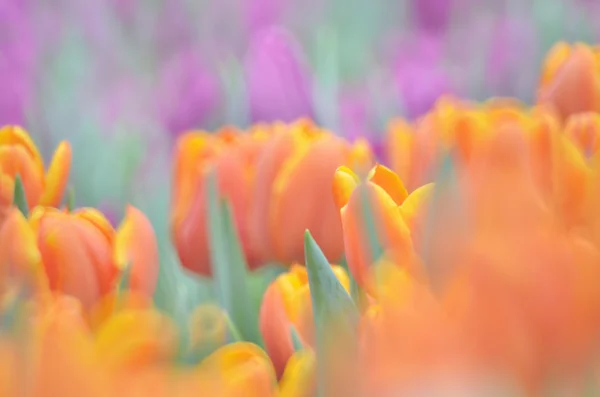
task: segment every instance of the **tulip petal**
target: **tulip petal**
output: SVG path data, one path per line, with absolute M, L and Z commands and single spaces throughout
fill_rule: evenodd
M 357 175 L 349 168 L 345 166 L 341 166 L 335 171 L 333 185 L 333 194 L 336 205 L 340 209 L 344 207 L 348 202 L 352 193 L 360 181 Z
M 159 267 L 158 256 L 158 248 L 155 234 L 152 225 L 146 216 L 140 210 L 130 205 L 126 208 L 126 216 L 116 232 L 113 251 L 115 265 L 122 270 L 130 263 L 131 268 L 129 289 L 146 292 L 149 296 L 153 294 L 158 280 Z
M 371 171 L 369 175 L 369 181 L 383 188 L 387 192 L 397 205 L 401 205 L 402 203 L 408 195 L 407 191 L 399 176 L 388 168 L 378 164 Z
M 17 145 L 22 146 L 33 160 L 39 173 L 43 175 L 44 169 L 43 161 L 37 147 L 27 132 L 22 128 L 18 126 L 5 126 L 0 129 L 0 146 L 9 145 Z
M 68 180 L 71 166 L 72 156 L 72 152 L 70 143 L 66 141 L 62 141 L 56 150 L 47 172 L 46 175 L 44 192 L 40 200 L 41 205 L 51 206 L 55 207 L 59 205 L 63 197 Z
M 19 210 L 13 207 L 9 212 L 5 221 L 0 230 L 0 285 L 4 286 L 9 280 L 16 281 L 23 281 L 30 284 L 26 287 L 32 287 L 38 292 L 40 289 L 47 290 L 48 284 L 42 265 L 42 258 L 37 246 L 36 237 L 33 230 L 24 216 Z

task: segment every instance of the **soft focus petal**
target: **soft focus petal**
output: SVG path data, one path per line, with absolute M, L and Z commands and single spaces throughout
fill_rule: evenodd
M 71 165 L 72 156 L 70 143 L 66 141 L 61 142 L 56 150 L 47 172 L 46 175 L 44 192 L 40 199 L 40 204 L 48 206 L 58 206 L 61 201 L 68 181 Z
M 130 266 L 129 288 L 136 291 L 141 291 L 151 296 L 154 292 L 158 279 L 159 268 L 158 247 L 154 230 L 150 222 L 144 214 L 133 206 L 129 205 L 126 210 L 125 218 L 117 230 L 114 243 L 114 249 L 113 253 L 116 266 L 120 269 L 125 269 L 126 266 Z

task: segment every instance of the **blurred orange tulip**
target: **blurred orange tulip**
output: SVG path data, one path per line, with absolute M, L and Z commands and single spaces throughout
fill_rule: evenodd
M 116 286 L 121 269 L 126 265 L 125 260 L 131 265 L 130 278 L 130 288 L 148 295 L 153 294 L 158 275 L 158 264 L 156 242 L 152 227 L 144 215 L 136 209 L 129 207 L 122 227 L 116 232 L 101 212 L 91 208 L 83 208 L 70 213 L 46 207 L 36 207 L 32 212 L 29 223 L 29 228 L 36 238 L 37 245 L 51 290 L 64 292 L 80 299 L 86 309 L 89 309 Z M 34 250 L 33 244 L 28 250 Z
M 198 368 L 199 372 L 212 378 L 217 386 L 218 391 L 215 395 L 227 397 L 266 397 L 273 396 L 276 391 L 276 379 L 272 364 L 264 351 L 254 344 L 246 342 L 237 342 L 223 346 L 202 361 Z
M 574 114 L 591 111 L 600 112 L 600 52 L 597 48 L 578 43 L 571 45 L 565 42 L 560 42 L 553 47 L 546 57 L 541 74 L 538 93 L 538 102 L 547 103 L 555 107 L 563 120 Z
M 369 248 L 369 242 L 367 231 L 366 216 L 363 193 L 368 197 L 375 229 L 376 237 L 384 252 L 391 253 L 398 259 L 398 263 L 402 263 L 416 275 L 424 276 L 414 252 L 410 231 L 400 209 L 408 194 L 400 178 L 385 166 L 377 165 L 370 173 L 365 183 L 361 183 L 357 175 L 347 167 L 341 167 L 336 171 L 333 186 L 333 192 L 335 200 L 341 212 L 345 247 L 346 258 L 349 268 L 358 284 L 368 289 L 368 268 L 377 258 L 378 253 L 372 252 L 373 247 Z
M 269 285 L 263 296 L 259 319 L 260 330 L 265 342 L 265 348 L 272 360 L 278 375 L 281 376 L 289 359 L 294 354 L 294 348 L 292 340 L 291 327 L 294 326 L 303 343 L 310 346 L 314 343 L 314 328 L 312 306 L 307 270 L 301 265 L 292 265 L 289 271 L 281 275 Z M 342 267 L 332 264 L 332 269 L 346 290 L 350 292 L 350 283 L 348 275 Z
M 0 224 L 13 202 L 14 184 L 16 174 L 20 175 L 23 183 L 27 201 L 31 208 L 37 205 L 54 206 L 59 206 L 65 189 L 69 175 L 71 163 L 71 145 L 65 141 L 61 142 L 58 147 L 47 171 L 44 170 L 43 160 L 35 144 L 25 130 L 17 126 L 5 126 L 0 129 Z
M 191 132 L 181 136 L 178 140 L 174 156 L 171 215 L 171 232 L 173 241 L 182 265 L 189 270 L 208 277 L 211 273 L 207 228 L 207 199 L 206 184 L 208 173 L 214 170 L 217 174 L 218 187 L 220 195 L 230 200 L 239 237 L 250 266 L 253 267 L 257 264 L 250 248 L 247 222 L 252 185 L 255 173 L 255 164 L 257 153 L 271 135 L 271 131 L 265 128 L 257 129 L 251 134 L 246 135 L 227 128 L 214 135 L 206 132 Z
M 217 171 L 220 195 L 231 200 L 237 230 L 250 268 L 254 269 L 272 260 L 287 264 L 303 261 L 303 232 L 309 229 L 329 259 L 338 260 L 344 252 L 339 215 L 332 200 L 327 199 L 333 173 L 339 165 L 370 165 L 372 154 L 365 140 L 352 145 L 328 132 L 318 128 L 306 119 L 289 125 L 279 124 L 256 126 L 247 133 L 225 130 L 213 135 L 203 132 L 188 133 L 179 139 L 174 157 L 174 182 L 172 190 L 171 232 L 182 266 L 194 272 L 209 277 L 211 273 L 207 235 L 206 178 L 211 169 Z
M 177 351 L 179 341 L 177 328 L 170 318 L 154 309 L 144 309 L 140 310 L 130 309 L 120 311 L 109 317 L 100 327 L 95 335 L 95 349 L 100 361 L 110 369 L 121 375 L 128 375 L 129 371 L 136 371 L 144 367 L 171 362 L 174 358 Z
M 262 261 L 274 260 L 286 264 L 302 262 L 304 257 L 303 234 L 308 228 L 329 261 L 338 261 L 343 253 L 343 243 L 340 216 L 329 193 L 335 169 L 341 165 L 369 167 L 371 160 L 371 152 L 365 142 L 359 142 L 354 146 L 326 131 L 319 129 L 310 122 L 303 120 L 289 126 L 286 130 L 272 138 L 264 149 L 256 166 L 256 176 L 250 225 L 253 239 L 253 245 Z

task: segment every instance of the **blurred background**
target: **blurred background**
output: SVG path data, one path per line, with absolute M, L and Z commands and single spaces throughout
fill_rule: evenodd
M 168 236 L 170 153 L 176 136 L 189 129 L 214 130 L 227 123 L 245 127 L 256 121 L 291 120 L 304 115 L 346 137 L 367 136 L 376 147 L 389 119 L 400 115 L 412 120 L 426 111 L 440 94 L 452 94 L 478 100 L 493 96 L 515 96 L 526 102 L 533 101 L 540 63 L 546 51 L 558 40 L 595 42 L 600 34 L 600 0 L 193 0 L 0 0 L 0 123 L 23 125 L 33 136 L 47 160 L 60 140 L 72 141 L 74 156 L 70 180 L 78 206 L 98 206 L 117 224 L 128 201 L 149 213 L 161 242 L 162 267 L 157 302 L 170 310 L 183 310 L 211 293 L 209 287 L 179 271 Z

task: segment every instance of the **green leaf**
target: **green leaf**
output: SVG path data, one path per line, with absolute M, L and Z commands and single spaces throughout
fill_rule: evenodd
M 234 323 L 229 316 L 226 315 L 226 319 L 228 328 L 228 335 L 229 343 L 233 343 L 243 341 L 243 337 L 242 337 L 238 328 Z
M 19 209 L 25 217 L 29 217 L 29 208 L 26 197 L 25 192 L 24 186 L 21 178 L 18 173 L 15 178 L 14 187 L 14 191 L 13 202 Z
M 296 352 L 301 350 L 304 349 L 304 346 L 299 335 L 298 334 L 296 328 L 292 325 L 290 329 L 291 338 L 293 347 Z
M 239 328 L 241 336 L 246 340 L 262 345 L 262 339 L 259 332 L 257 315 L 251 311 L 249 305 L 251 301 L 248 291 L 247 280 L 247 267 L 241 246 L 233 222 L 232 210 L 228 203 L 224 201 L 220 202 L 217 187 L 216 173 L 214 171 L 209 174 L 207 188 L 209 241 L 211 265 L 218 298 L 221 305 Z
M 73 210 L 75 207 L 75 194 L 74 189 L 71 185 L 68 190 L 67 201 L 66 205 L 69 212 Z
M 330 370 L 335 370 L 330 363 L 332 349 L 334 347 L 336 356 L 342 352 L 347 356 L 345 361 L 350 362 L 355 361 L 356 335 L 356 327 L 359 317 L 358 312 L 352 300 L 335 275 L 328 261 L 308 230 L 306 230 L 304 239 L 305 261 L 308 275 L 313 311 L 316 335 L 316 351 L 318 363 L 321 367 L 318 371 L 318 388 L 320 395 L 326 394 L 328 379 L 332 379 L 328 374 Z
M 125 267 L 123 268 L 121 272 L 119 281 L 116 287 L 117 289 L 117 296 L 118 296 L 128 289 L 129 289 L 131 274 L 131 263 L 127 263 Z

